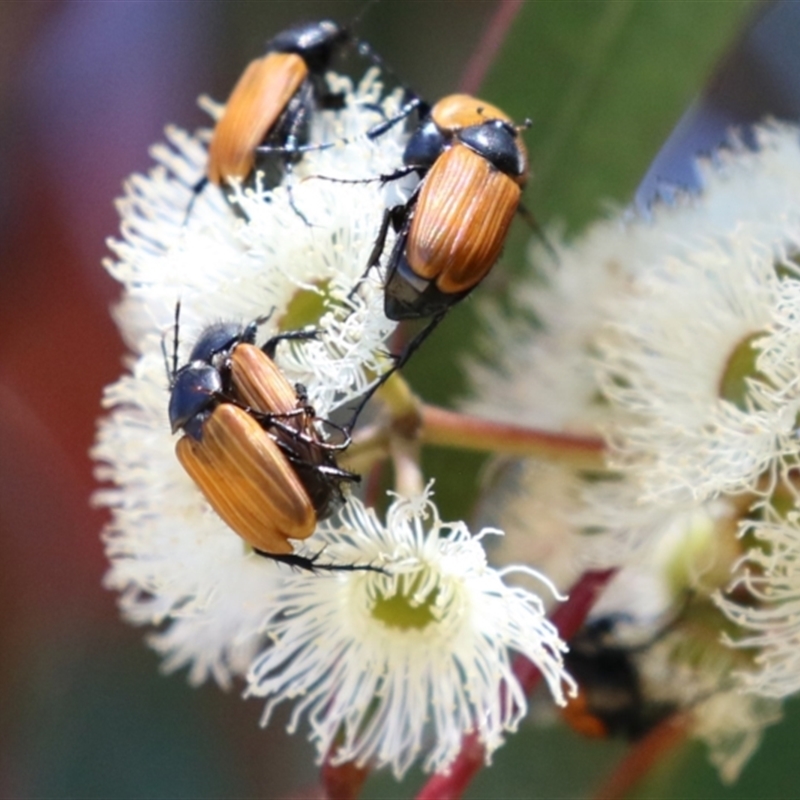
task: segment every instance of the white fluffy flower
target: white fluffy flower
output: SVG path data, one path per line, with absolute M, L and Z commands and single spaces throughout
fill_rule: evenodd
M 800 513 L 793 509 L 783 518 L 767 506 L 764 520 L 756 521 L 749 520 L 742 523 L 742 532 L 756 542 L 741 565 L 736 579 L 726 594 L 717 598 L 722 610 L 748 634 L 733 639 L 732 644 L 751 652 L 759 668 L 743 672 L 742 679 L 749 689 L 764 696 L 782 698 L 800 690 Z M 741 592 L 742 588 L 748 592 L 743 600 Z
M 472 538 L 464 523 L 442 523 L 427 493 L 418 498 L 397 499 L 389 509 L 385 525 L 355 499 L 350 501 L 338 521 L 321 525 L 318 539 L 327 543 L 325 553 L 343 563 L 360 556 L 387 571 L 294 576 L 275 592 L 264 626 L 274 643 L 255 660 L 248 676 L 250 694 L 269 698 L 263 720 L 266 725 L 275 706 L 287 699 L 297 699 L 290 727 L 306 715 L 320 760 L 332 754 L 334 763 L 390 765 L 398 779 L 425 749 L 425 769 L 442 770 L 457 755 L 464 734 L 476 731 L 489 757 L 526 713 L 526 698 L 511 669 L 510 650 L 520 653 L 538 666 L 557 702 L 564 703 L 564 688 L 574 688 L 561 663 L 564 646 L 535 594 L 503 584 L 505 572 L 489 568 L 480 540 L 487 530 Z
M 520 281 L 514 286 L 513 301 L 516 318 L 510 320 L 492 303 L 483 304 L 483 321 L 492 365 L 468 364 L 475 398 L 464 405 L 474 413 L 524 424 L 570 430 L 585 430 L 587 423 L 604 417 L 597 405 L 597 384 L 587 357 L 594 354 L 596 335 L 612 314 L 621 293 L 626 292 L 633 277 L 647 274 L 655 264 L 705 248 L 714 237 L 732 233 L 742 221 L 760 226 L 762 239 L 770 244 L 776 260 L 798 249 L 800 238 L 800 132 L 793 126 L 770 122 L 754 131 L 758 152 L 738 145 L 697 163 L 703 190 L 700 194 L 675 193 L 670 204 L 657 204 L 646 218 L 630 212 L 616 212 L 565 242 L 556 230 L 547 233 L 556 246 L 557 263 L 537 240 L 531 246 L 531 259 L 542 273 L 541 279 Z
M 733 783 L 758 747 L 767 727 L 779 721 L 782 715 L 779 702 L 743 693 L 736 682 L 737 656 L 723 646 L 710 630 L 702 633 L 702 624 L 689 624 L 684 631 L 673 634 L 651 646 L 637 661 L 643 684 L 643 689 L 649 701 L 681 709 L 688 716 L 690 736 L 706 743 L 710 760 L 717 769 L 721 780 L 727 784 Z
M 491 366 L 470 364 L 476 398 L 465 405 L 471 412 L 572 433 L 611 429 L 623 464 L 633 469 L 649 497 L 708 497 L 719 491 L 744 491 L 776 460 L 794 456 L 797 449 L 792 433 L 798 407 L 795 373 L 781 364 L 781 356 L 792 347 L 785 338 L 775 343 L 770 336 L 780 316 L 786 285 L 794 282 L 799 272 L 791 258 L 800 248 L 800 145 L 796 127 L 774 123 L 756 129 L 757 153 L 737 146 L 699 164 L 704 190 L 698 195 L 677 193 L 670 204 L 658 204 L 646 219 L 628 212 L 595 224 L 569 244 L 557 242 L 558 268 L 538 247 L 534 249 L 546 279 L 515 286 L 514 302 L 519 318 L 504 322 L 490 305 L 484 314 L 494 360 Z M 751 341 L 765 355 L 757 361 L 759 373 L 739 375 L 743 396 L 738 405 L 725 396 L 721 383 Z M 611 408 L 602 401 L 601 390 L 615 402 Z M 599 379 L 593 374 L 592 359 L 599 363 Z
M 600 400 L 591 360 L 594 338 L 630 277 L 625 259 L 629 242 L 629 229 L 621 219 L 596 223 L 578 240 L 564 243 L 554 231 L 550 236 L 556 245 L 557 263 L 534 241 L 529 254 L 545 274 L 539 279 L 520 280 L 513 290 L 513 317 L 506 314 L 492 301 L 481 303 L 481 320 L 485 331 L 483 342 L 489 361 L 471 360 L 466 364 L 474 396 L 462 403 L 465 410 L 488 418 L 549 429 L 596 434 L 598 421 L 605 417 L 606 410 Z
M 261 327 L 262 340 L 279 331 L 313 324 L 324 331 L 320 339 L 279 352 L 279 363 L 291 381 L 303 383 L 321 414 L 363 391 L 373 375 L 386 367 L 384 345 L 396 324 L 383 315 L 383 286 L 375 270 L 356 293 L 351 293 L 364 271 L 380 225 L 388 193 L 404 191 L 394 182 L 385 190 L 379 181 L 351 184 L 323 180 L 315 176 L 375 177 L 392 172 L 401 161 L 406 133 L 397 125 L 373 142 L 362 135 L 384 117 L 373 106 L 379 103 L 388 116 L 398 109 L 396 96 L 380 102 L 380 85 L 371 71 L 354 93 L 348 79 L 331 77 L 333 91 L 345 91 L 346 110 L 315 114 L 311 140 L 324 143 L 353 135 L 354 140 L 339 146 L 307 153 L 283 185 L 273 190 L 235 188 L 237 202 L 250 221 L 239 219 L 217 188 L 209 185 L 196 199 L 188 216 L 193 187 L 202 176 L 207 156 L 202 141 L 172 127 L 166 132 L 170 144 L 153 147 L 153 155 L 160 165 L 147 176 L 135 175 L 126 183 L 126 194 L 118 203 L 122 221 L 123 240 L 108 243 L 118 258 L 105 266 L 125 286 L 127 304 L 117 316 L 124 337 L 135 353 L 158 355 L 160 338 L 172 325 L 176 301 L 181 300 L 181 364 L 203 327 L 219 319 L 247 322 L 273 311 L 270 320 Z M 315 306 L 311 320 L 302 306 Z
M 787 396 L 779 375 L 754 354 L 762 348 L 772 347 L 771 338 L 782 334 L 773 330 L 783 282 L 797 279 L 796 268 L 785 258 L 776 265 L 775 243 L 770 241 L 764 227 L 741 224 L 736 230 L 681 258 L 666 257 L 637 279 L 629 296 L 620 299 L 609 334 L 600 341 L 599 380 L 606 396 L 631 416 L 612 428 L 622 462 L 638 472 L 649 496 L 695 497 L 702 500 L 722 492 L 754 490 L 760 477 L 779 460 L 798 451 L 793 433 L 799 398 Z M 791 277 L 779 276 L 778 265 Z

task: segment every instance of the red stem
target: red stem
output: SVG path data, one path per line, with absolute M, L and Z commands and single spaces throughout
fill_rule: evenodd
M 622 760 L 614 772 L 594 796 L 594 800 L 622 800 L 662 759 L 665 755 L 684 741 L 688 729 L 689 715 L 678 713 L 667 718 L 654 728 L 631 749 Z
M 459 800 L 473 778 L 485 763 L 485 754 L 476 734 L 469 734 L 463 738 L 461 751 L 446 773 L 437 774 L 431 777 L 417 796 L 417 800 Z M 552 620 L 563 640 L 569 640 L 577 633 L 599 595 L 614 575 L 616 570 L 609 570 L 585 573 L 571 589 L 568 600 L 553 613 Z M 519 654 L 513 664 L 513 672 L 528 695 L 541 681 L 541 674 L 535 665 Z
M 321 780 L 325 793 L 325 797 L 329 800 L 357 800 L 368 774 L 368 769 L 364 767 L 358 767 L 349 762 L 336 766 L 331 765 L 327 760 L 323 765 L 321 771 Z
M 490 22 L 467 64 L 458 87 L 459 91 L 468 94 L 476 94 L 484 80 L 486 75 L 506 37 L 512 23 L 523 4 L 524 0 L 500 0 Z

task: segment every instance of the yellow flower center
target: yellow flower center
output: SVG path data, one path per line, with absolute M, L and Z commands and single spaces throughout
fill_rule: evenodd
M 330 281 L 326 280 L 315 284 L 316 289 L 301 289 L 296 292 L 290 301 L 284 314 L 279 321 L 279 328 L 280 332 L 299 330 L 309 325 L 316 325 L 327 309 L 330 296 Z
M 748 411 L 746 400 L 748 393 L 747 379 L 754 379 L 768 384 L 767 378 L 755 368 L 758 351 L 753 345 L 763 335 L 760 331 L 747 336 L 735 347 L 730 356 L 723 372 L 719 385 L 719 396 L 729 401 L 743 411 Z
M 418 578 L 409 587 L 398 587 L 398 592 L 389 597 L 379 595 L 371 611 L 372 617 L 390 627 L 402 630 L 408 630 L 412 629 L 421 630 L 437 619 L 432 610 L 438 595 L 438 588 L 433 588 L 421 602 L 415 596 L 415 591 L 418 584 Z

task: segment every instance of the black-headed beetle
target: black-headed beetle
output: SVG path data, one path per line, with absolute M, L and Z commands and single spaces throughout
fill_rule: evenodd
M 514 215 L 521 209 L 521 194 L 529 175 L 527 151 L 519 135 L 520 128 L 499 108 L 466 94 L 449 95 L 433 105 L 407 144 L 403 157 L 404 167 L 380 179 L 385 183 L 415 172 L 422 178 L 406 204 L 386 210 L 366 271 L 380 264 L 390 226 L 398 233 L 393 247 L 384 264 L 384 312 L 389 319 L 398 321 L 431 317 L 430 322 L 408 343 L 393 365 L 365 395 L 354 413 L 354 421 L 371 395 L 393 372 L 402 367 L 453 305 L 463 299 L 484 279 L 501 254 Z
M 352 39 L 347 30 L 329 19 L 294 26 L 280 33 L 268 42 L 265 55 L 252 61 L 247 67 L 232 91 L 222 116 L 215 126 L 209 149 L 207 169 L 207 180 L 224 188 L 229 179 L 248 180 L 257 166 L 267 170 L 267 186 L 277 185 L 281 178 L 283 165 L 300 157 L 292 151 L 306 142 L 311 114 L 317 106 L 336 107 L 342 99 L 328 92 L 323 75 L 337 51 Z M 263 145 L 272 146 L 280 150 L 279 159 L 267 156 L 259 158 L 256 148 Z
M 176 446 L 177 459 L 224 522 L 262 556 L 310 571 L 376 569 L 368 566 L 320 564 L 316 558 L 295 555 L 290 539 L 306 540 L 313 533 L 318 522 L 330 516 L 343 503 L 342 483 L 360 481 L 359 476 L 337 467 L 334 452 L 348 445 L 348 436 L 341 445 L 324 442 L 317 428 L 318 419 L 301 391 L 291 385 L 272 359 L 277 345 L 282 340 L 312 338 L 317 332 L 301 331 L 276 335 L 260 348 L 254 345 L 260 318 L 246 326 L 224 322 L 207 327 L 197 341 L 185 366 L 177 367 L 179 304 L 176 308 L 174 347 L 170 375 L 169 419 L 173 432 L 184 431 Z

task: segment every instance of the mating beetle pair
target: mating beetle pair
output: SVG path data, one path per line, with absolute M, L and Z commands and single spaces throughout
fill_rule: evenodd
M 349 444 L 348 435 L 340 445 L 324 441 L 316 424 L 333 424 L 319 420 L 305 398 L 302 387 L 292 387 L 273 360 L 277 345 L 284 340 L 312 338 L 317 333 L 304 331 L 276 335 L 260 348 L 254 346 L 260 318 L 244 327 L 235 323 L 217 323 L 206 328 L 191 351 L 188 363 L 178 368 L 177 357 L 180 304 L 176 308 L 174 343 L 170 377 L 169 419 L 173 432 L 184 431 L 175 448 L 178 459 L 218 515 L 260 555 L 310 571 L 373 569 L 351 565 L 319 564 L 317 559 L 295 555 L 289 539 L 307 539 L 314 531 L 318 522 L 328 517 L 343 503 L 342 483 L 359 481 L 360 477 L 337 467 L 334 454 Z

